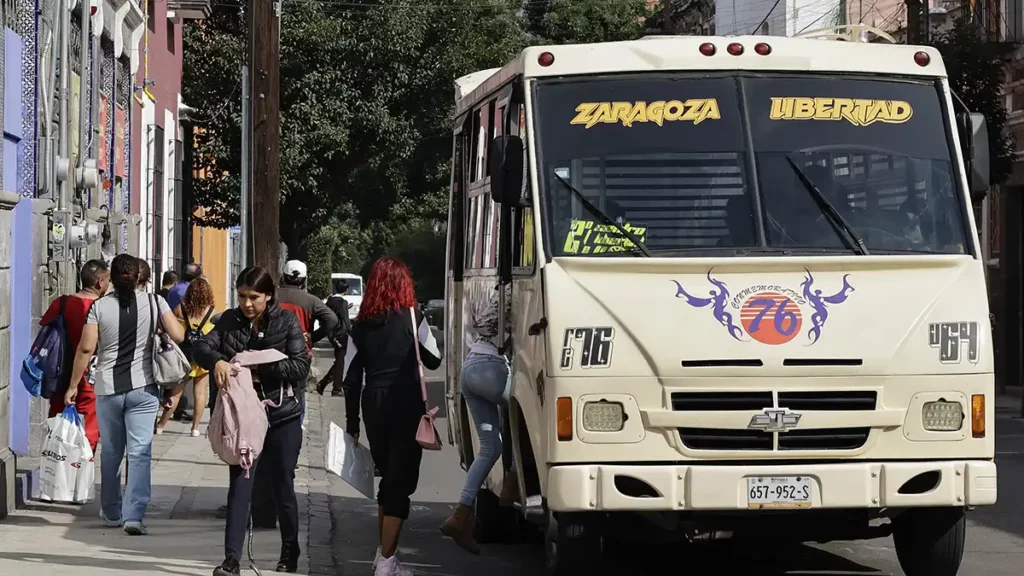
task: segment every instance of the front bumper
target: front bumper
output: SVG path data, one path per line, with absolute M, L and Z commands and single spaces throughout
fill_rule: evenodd
M 813 479 L 811 508 L 838 509 L 981 506 L 995 504 L 997 492 L 996 465 L 990 461 L 961 460 L 957 461 L 868 462 L 825 464 L 785 465 L 556 465 L 549 469 L 546 498 L 549 509 L 558 512 L 611 511 L 723 511 L 747 509 L 747 478 L 753 476 L 804 476 Z M 616 476 L 628 477 L 646 483 L 659 497 L 635 497 L 624 495 L 616 485 Z M 938 485 L 922 494 L 901 494 L 900 489 L 911 479 L 929 472 L 939 473 Z

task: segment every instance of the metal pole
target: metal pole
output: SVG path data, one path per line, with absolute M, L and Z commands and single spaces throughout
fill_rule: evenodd
M 243 65 L 241 73 L 242 77 L 242 97 L 241 114 L 242 120 L 241 131 L 242 135 L 241 154 L 240 237 L 242 247 L 240 263 L 242 269 L 248 267 L 252 248 L 250 242 L 251 178 L 251 132 L 250 128 L 251 118 L 249 69 L 247 65 Z
M 88 111 L 88 102 L 83 89 L 86 85 L 87 78 L 91 77 L 86 73 L 90 68 L 91 37 L 90 26 L 90 10 L 86 0 L 79 0 L 81 33 L 82 33 L 80 86 L 79 99 L 79 123 L 78 168 L 81 168 L 84 176 L 85 161 L 87 156 L 86 147 L 87 143 Z
M 60 28 L 60 74 L 61 88 L 59 92 L 59 158 L 70 159 L 70 125 L 69 121 L 70 109 L 70 94 L 71 88 L 69 59 L 70 55 L 70 13 L 68 7 L 68 0 L 61 0 L 59 12 Z M 70 200 L 71 175 L 69 173 L 60 183 L 58 210 L 63 212 L 69 210 Z

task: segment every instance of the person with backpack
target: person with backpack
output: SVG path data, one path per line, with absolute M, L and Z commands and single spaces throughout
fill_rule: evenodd
M 335 333 L 338 325 L 338 319 L 333 311 L 329 308 L 319 299 L 307 291 L 307 267 L 302 261 L 292 260 L 286 263 L 281 280 L 281 285 L 278 295 L 278 300 L 281 307 L 294 313 L 298 319 L 306 338 L 307 349 L 312 353 L 312 346 L 318 341 Z M 314 321 L 319 324 L 317 329 L 313 330 Z
M 207 397 L 209 393 L 209 372 L 197 365 L 194 358 L 195 344 L 213 329 L 214 325 L 211 320 L 214 310 L 214 298 L 212 288 L 209 282 L 203 278 L 197 278 L 190 282 L 180 306 L 182 314 L 181 323 L 185 331 L 185 339 L 179 347 L 192 364 L 192 370 L 189 375 L 193 386 L 193 411 L 191 437 L 202 436 L 199 429 L 202 416 L 207 406 Z M 187 380 L 172 391 L 170 406 L 165 406 L 162 414 L 156 426 L 156 434 L 161 434 L 179 403 L 188 381 Z
M 259 399 L 267 403 L 268 427 L 253 474 L 241 465 L 231 465 L 225 531 L 225 560 L 213 572 L 214 576 L 237 576 L 240 572 L 240 559 L 249 521 L 254 479 L 258 474 L 268 477 L 272 486 L 282 542 L 277 572 L 293 572 L 297 570 L 300 552 L 299 543 L 298 505 L 294 485 L 295 474 L 302 442 L 301 424 L 311 360 L 302 330 L 295 315 L 284 310 L 277 300 L 277 288 L 271 274 L 261 267 L 249 267 L 242 271 L 235 282 L 239 306 L 224 312 L 212 331 L 193 345 L 193 356 L 198 366 L 212 372 L 219 391 L 218 406 L 226 400 L 225 392 L 238 368 L 231 362 L 239 353 L 247 351 L 275 350 L 284 354 L 285 359 L 251 368 L 251 380 Z
M 81 382 L 94 355 L 98 357 L 94 371 L 96 402 L 101 444 L 101 517 L 108 527 L 122 526 L 127 534 L 137 536 L 149 534 L 143 521 L 151 494 L 153 424 L 159 408 L 159 389 L 154 377 L 153 363 L 155 336 L 160 330 L 179 344 L 184 338 L 184 331 L 162 297 L 139 290 L 140 265 L 138 259 L 128 254 L 120 254 L 113 259 L 110 271 L 114 292 L 94 301 L 90 308 L 74 360 L 70 382 Z M 127 449 L 127 486 L 122 497 L 120 468 Z M 72 386 L 65 396 L 66 404 L 75 404 L 80 387 Z
M 375 576 L 411 576 L 412 572 L 401 565 L 396 555 L 400 533 L 410 511 L 410 498 L 417 488 L 423 448 L 417 439 L 417 430 L 426 411 L 419 361 L 428 369 L 435 370 L 441 365 L 441 354 L 426 319 L 418 309 L 410 273 L 405 263 L 390 257 L 383 257 L 375 262 L 371 270 L 361 308 L 352 329 L 346 355 L 344 383 L 347 433 L 358 440 L 360 429 L 360 407 L 364 415 L 366 432 L 372 457 L 381 475 L 377 496 L 380 546 L 373 561 Z
M 59 318 L 63 319 L 64 363 L 56 388 L 49 397 L 49 417 L 56 417 L 66 409 L 65 396 L 70 386 L 73 358 L 81 339 L 88 312 L 94 301 L 106 294 L 110 281 L 109 269 L 106 263 L 100 260 L 90 260 L 83 265 L 79 274 L 81 290 L 73 295 L 63 296 L 54 300 L 44 314 L 40 322 L 41 327 L 56 325 L 55 319 Z M 100 435 L 96 412 L 96 397 L 93 387 L 86 378 L 77 383 L 78 391 L 75 401 L 76 410 L 83 416 L 87 437 L 95 454 Z
M 334 352 L 335 360 L 334 364 L 317 385 L 317 392 L 322 396 L 328 384 L 333 383 L 332 396 L 343 396 L 342 381 L 342 372 L 344 368 L 344 362 L 349 333 L 351 329 L 350 306 L 344 297 L 348 289 L 348 284 L 346 280 L 342 279 L 335 284 L 339 291 L 327 300 L 326 304 L 335 314 L 339 321 L 338 327 L 331 338 L 331 342 Z

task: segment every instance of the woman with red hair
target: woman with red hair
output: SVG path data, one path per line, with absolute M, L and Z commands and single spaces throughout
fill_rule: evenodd
M 380 545 L 373 563 L 376 576 L 411 576 L 411 572 L 402 566 L 395 555 L 403 522 L 408 518 L 411 496 L 417 488 L 422 450 L 416 439 L 417 426 L 425 411 L 420 384 L 420 374 L 415 346 L 418 338 L 423 365 L 430 370 L 437 369 L 441 363 L 441 354 L 424 315 L 417 309 L 412 279 L 406 265 L 397 259 L 385 257 L 375 262 L 370 273 L 360 311 L 351 330 L 343 378 L 346 402 L 346 432 L 358 440 L 360 429 L 360 405 L 363 412 L 371 454 L 381 477 L 377 495 Z M 415 310 L 415 327 L 409 311 Z

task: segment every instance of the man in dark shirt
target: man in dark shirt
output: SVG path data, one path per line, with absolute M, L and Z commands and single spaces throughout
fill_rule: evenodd
M 173 271 L 164 271 L 162 278 L 162 285 L 161 289 L 157 291 L 157 294 L 161 296 L 166 300 L 168 298 L 169 292 L 178 282 L 179 278 L 177 273 Z
M 185 266 L 183 273 L 183 281 L 175 285 L 170 289 L 166 298 L 169 307 L 173 310 L 179 306 L 184 297 L 188 287 L 191 281 L 203 276 L 203 271 L 201 265 L 197 263 L 191 263 Z
M 348 283 L 343 279 L 334 284 L 338 292 L 328 299 L 326 304 L 335 314 L 339 321 L 338 327 L 331 339 L 331 343 L 334 350 L 335 362 L 331 369 L 326 373 L 317 386 L 318 393 L 322 395 L 329 384 L 333 381 L 332 396 L 343 396 L 342 378 L 349 331 L 351 326 L 349 310 L 350 306 L 344 297 L 348 289 Z

